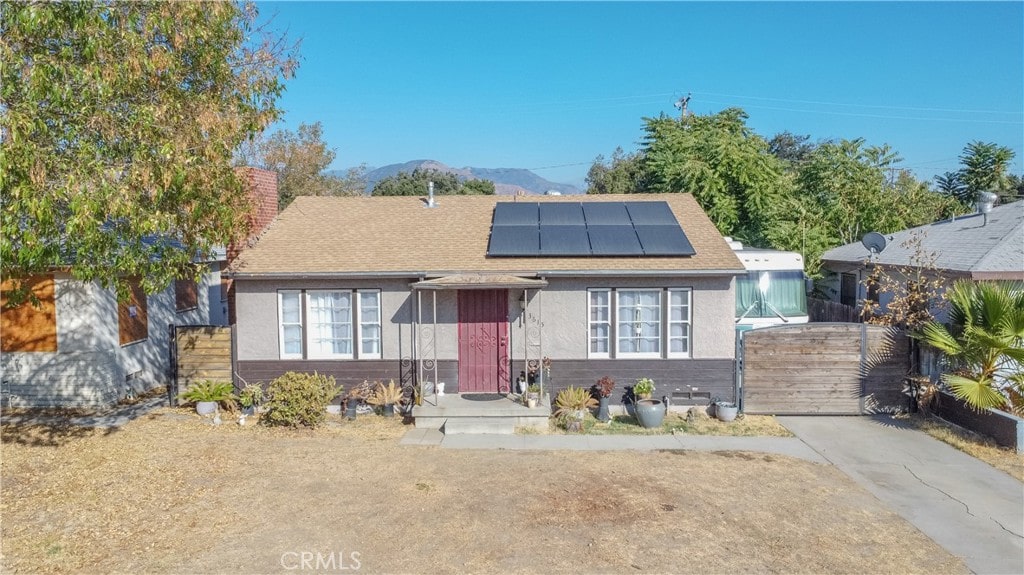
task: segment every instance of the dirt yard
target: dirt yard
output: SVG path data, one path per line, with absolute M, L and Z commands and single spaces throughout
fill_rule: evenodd
M 404 430 L 399 422 L 369 417 L 314 432 L 204 424 L 187 412 L 164 409 L 113 432 L 3 425 L 0 571 L 88 573 L 269 573 L 322 572 L 495 573 L 754 572 L 777 573 L 966 573 L 966 567 L 832 467 L 778 456 L 748 453 L 625 453 L 466 451 L 396 445 Z

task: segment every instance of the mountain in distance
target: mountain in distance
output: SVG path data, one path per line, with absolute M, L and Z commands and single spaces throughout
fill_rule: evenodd
M 552 182 L 527 169 L 513 168 L 477 168 L 473 167 L 453 168 L 435 160 L 416 160 L 408 162 L 389 165 L 366 171 L 366 193 L 370 193 L 377 182 L 385 178 L 397 175 L 400 171 L 410 173 L 416 169 L 431 170 L 455 174 L 464 180 L 475 179 L 486 179 L 494 182 L 497 195 L 514 195 L 521 191 L 527 194 L 544 194 L 550 191 L 556 191 L 564 195 L 581 194 L 581 190 L 572 185 Z M 328 173 L 344 176 L 345 170 L 336 170 Z

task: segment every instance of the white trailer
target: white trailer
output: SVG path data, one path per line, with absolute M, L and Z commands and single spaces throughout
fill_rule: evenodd
M 736 278 L 736 330 L 741 331 L 772 326 L 808 323 L 806 289 L 806 278 L 801 253 L 744 247 L 742 243 L 726 238 L 747 271 L 747 275 Z

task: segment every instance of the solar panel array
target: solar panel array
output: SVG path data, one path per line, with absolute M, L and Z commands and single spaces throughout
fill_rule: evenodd
M 495 205 L 487 255 L 497 257 L 578 256 L 691 256 L 696 253 L 667 203 L 657 202 L 554 202 L 550 203 L 504 202 Z

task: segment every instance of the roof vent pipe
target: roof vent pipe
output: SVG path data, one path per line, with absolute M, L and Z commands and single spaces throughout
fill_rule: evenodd
M 430 208 L 437 207 L 434 199 L 434 182 L 430 181 L 428 183 L 428 199 L 426 207 Z
M 976 205 L 979 213 L 983 214 L 984 219 L 983 222 L 983 226 L 987 224 L 988 215 L 991 211 L 998 197 L 997 195 L 991 192 L 979 192 L 978 200 Z

